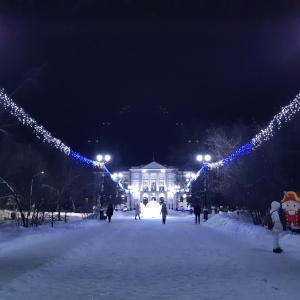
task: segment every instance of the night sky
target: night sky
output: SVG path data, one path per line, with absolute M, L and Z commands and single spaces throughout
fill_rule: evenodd
M 211 123 L 230 124 L 242 120 L 249 122 L 254 119 L 262 124 L 268 121 L 300 91 L 300 20 L 296 1 L 286 1 L 286 6 L 226 6 L 225 1 L 195 1 L 167 1 L 168 7 L 159 5 L 160 1 L 145 1 L 145 6 L 137 5 L 137 1 L 124 1 L 123 6 L 117 1 L 86 1 L 89 5 L 80 5 L 81 1 L 66 1 L 64 6 L 37 5 L 38 1 L 19 1 L 19 6 L 8 5 L 8 0 L 0 16 L 0 85 L 12 99 L 56 137 L 61 139 L 74 150 L 93 159 L 97 152 L 118 152 L 122 163 L 129 166 L 150 163 L 153 157 L 161 163 L 177 163 L 167 161 L 170 147 L 180 147 L 184 141 L 179 138 L 178 123 L 188 127 L 195 123 L 202 124 L 203 128 Z

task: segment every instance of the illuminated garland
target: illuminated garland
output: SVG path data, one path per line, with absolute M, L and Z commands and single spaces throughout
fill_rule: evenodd
M 5 94 L 3 89 L 0 89 L 0 102 L 4 107 L 5 109 L 9 111 L 10 114 L 18 118 L 19 121 L 24 125 L 31 127 L 38 138 L 43 140 L 43 142 L 47 142 L 52 146 L 53 146 L 68 155 L 70 154 L 70 148 L 63 144 L 59 139 L 52 137 L 51 133 L 44 129 L 44 127 L 40 125 L 32 118 L 21 108 L 18 106 Z
M 298 113 L 300 109 L 300 95 L 299 93 L 291 103 L 284 107 L 283 107 L 279 113 L 275 115 L 266 128 L 262 130 L 250 141 L 236 150 L 236 151 L 225 158 L 217 162 L 204 164 L 196 174 L 195 176 L 190 179 L 186 186 L 182 189 L 176 190 L 176 192 L 181 192 L 186 191 L 195 180 L 201 175 L 208 170 L 230 165 L 239 157 L 250 153 L 257 148 L 264 142 L 268 140 L 281 128 L 282 124 L 292 120 L 296 113 Z M 107 175 L 119 185 L 121 189 L 127 193 L 131 193 L 131 190 L 125 188 L 118 177 L 113 176 L 106 167 L 104 162 L 93 161 L 77 153 L 72 150 L 58 139 L 53 137 L 44 127 L 40 125 L 21 108 L 17 105 L 4 93 L 4 89 L 0 89 L 0 104 L 12 115 L 18 118 L 19 121 L 24 125 L 31 127 L 36 135 L 36 137 L 40 139 L 63 152 L 79 163 L 97 168 L 103 169 Z
M 299 100 L 300 98 L 300 94 L 298 94 L 293 101 L 289 102 L 291 103 L 284 107 L 283 107 L 281 111 L 276 115 L 273 118 L 269 124 L 266 128 L 260 131 L 252 140 L 253 149 L 255 149 L 259 147 L 263 142 L 268 140 L 275 134 L 276 130 L 278 130 L 281 128 L 282 124 L 292 120 L 292 119 L 298 111 L 299 112 L 300 108 L 300 104 Z
M 217 162 L 204 164 L 194 177 L 190 179 L 186 186 L 181 189 L 176 190 L 177 193 L 179 193 L 187 191 L 192 182 L 193 182 L 208 169 L 212 170 L 213 169 L 218 168 L 229 165 L 235 161 L 239 157 L 244 155 L 249 154 L 254 150 L 258 148 L 262 143 L 268 140 L 281 128 L 282 124 L 292 120 L 296 113 L 300 112 L 300 93 L 289 104 L 283 107 L 279 113 L 275 115 L 266 128 L 261 130 L 252 140 L 247 143 L 239 148 L 233 153 L 227 157 Z

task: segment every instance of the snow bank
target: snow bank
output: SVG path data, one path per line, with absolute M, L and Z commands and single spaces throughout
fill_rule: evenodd
M 245 211 L 239 212 L 239 215 L 236 210 L 235 212 L 221 212 L 215 215 L 211 215 L 205 224 L 206 226 L 227 232 L 231 232 L 246 235 L 244 234 L 251 235 L 254 237 L 261 236 L 262 233 L 266 231 L 266 229 L 260 226 L 257 226 L 253 224 L 251 215 Z
M 232 233 L 236 235 L 242 236 L 253 241 L 259 241 L 270 240 L 271 243 L 272 236 L 271 232 L 267 229 L 261 226 L 253 224 L 251 214 L 245 211 L 239 212 L 239 215 L 236 210 L 235 212 L 221 212 L 218 214 L 213 215 L 209 215 L 209 219 L 205 222 L 202 222 L 203 225 L 223 232 Z M 300 235 L 294 234 L 289 231 L 284 231 L 280 236 L 280 240 L 284 246 L 288 246 L 291 250 L 300 251 Z

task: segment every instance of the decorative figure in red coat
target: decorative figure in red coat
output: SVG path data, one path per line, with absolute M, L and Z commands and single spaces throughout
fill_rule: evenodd
M 281 201 L 282 205 L 282 207 L 285 211 L 286 222 L 286 226 L 287 228 L 300 229 L 300 210 L 299 212 L 300 206 L 300 192 L 288 191 L 289 192 L 284 192 L 284 197 Z

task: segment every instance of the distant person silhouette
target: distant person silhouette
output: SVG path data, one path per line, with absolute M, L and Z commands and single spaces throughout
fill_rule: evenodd
M 163 199 L 162 201 L 161 210 L 160 214 L 162 214 L 162 223 L 165 224 L 166 220 L 166 215 L 167 217 L 168 212 L 167 208 L 166 203 L 165 204 Z
M 140 220 L 140 216 L 141 208 L 139 203 L 137 203 L 135 210 L 135 220 L 136 220 L 138 216 Z
M 108 218 L 108 221 L 111 222 L 111 218 L 113 214 L 113 209 L 112 204 L 109 204 L 107 209 L 106 214 Z
M 201 211 L 201 207 L 199 203 L 196 203 L 194 206 L 195 222 L 196 225 L 197 223 L 200 224 L 200 217 Z

